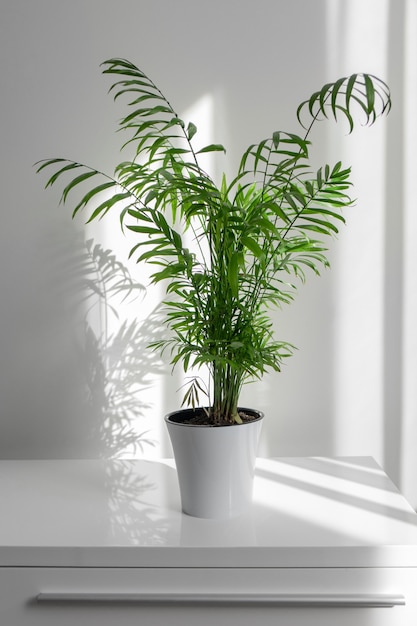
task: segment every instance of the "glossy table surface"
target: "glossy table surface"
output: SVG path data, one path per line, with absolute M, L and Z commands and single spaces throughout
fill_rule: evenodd
M 172 460 L 90 461 L 0 461 L 0 566 L 125 567 L 231 567 L 417 567 L 417 515 L 380 467 L 370 457 L 312 458 L 258 459 L 255 476 L 253 505 L 247 514 L 226 522 L 192 518 L 181 513 L 176 471 Z

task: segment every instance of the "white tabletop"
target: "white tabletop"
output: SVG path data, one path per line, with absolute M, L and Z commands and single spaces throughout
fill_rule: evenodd
M 225 567 L 331 567 L 417 566 L 417 515 L 379 466 L 370 457 L 257 459 L 253 505 L 247 514 L 229 521 L 198 520 L 181 513 L 176 471 L 172 460 L 148 461 L 0 461 L 0 566 L 26 566 L 183 567 L 188 566 Z

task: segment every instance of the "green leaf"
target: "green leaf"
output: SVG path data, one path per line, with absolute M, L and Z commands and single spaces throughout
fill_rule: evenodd
M 336 120 L 337 120 L 336 110 L 337 112 L 336 104 L 340 89 L 345 82 L 347 78 L 343 77 L 342 78 L 335 82 L 331 91 L 331 106 L 335 121 Z
M 371 76 L 369 76 L 365 74 L 364 77 L 365 84 L 366 90 L 367 104 L 368 102 L 367 109 L 369 115 L 374 111 L 375 101 L 375 89 L 372 81 L 370 77 Z
M 99 173 L 94 170 L 93 170 L 80 175 L 71 181 L 64 189 L 62 195 L 62 201 L 65 203 L 67 197 L 69 192 L 75 187 L 79 184 L 98 174 Z
M 167 113 L 172 114 L 172 110 L 169 106 L 163 105 L 158 105 L 149 108 L 147 107 L 141 108 L 134 111 L 127 116 L 121 120 L 120 125 L 124 126 L 136 118 L 147 117 L 155 115 L 157 113 Z
M 124 200 L 128 199 L 132 200 L 131 194 L 127 192 L 116 194 L 110 198 L 100 204 L 93 212 L 90 217 L 87 221 L 87 223 L 90 223 L 99 217 L 101 219 L 106 215 L 109 210 L 116 204 Z
M 206 146 L 198 151 L 196 154 L 200 154 L 210 152 L 221 151 L 225 153 L 226 153 L 226 151 L 223 145 L 219 144 L 211 144 L 207 146 Z
M 52 175 L 46 184 L 46 188 L 53 185 L 60 176 L 65 173 L 69 171 L 74 169 L 78 169 L 83 166 L 82 165 L 78 163 L 71 162 L 67 163 L 68 164 L 56 172 L 53 176 Z
M 238 297 L 239 287 L 239 253 L 235 251 L 232 255 L 230 259 L 227 272 L 229 285 L 232 293 L 233 297 Z
M 320 111 L 324 114 L 323 115 L 327 117 L 325 105 L 330 95 L 333 86 L 331 83 L 327 83 L 329 84 L 324 85 L 319 94 Z
M 257 242 L 252 238 L 248 236 L 243 236 L 241 240 L 243 245 L 246 247 L 253 253 L 255 257 L 259 259 L 263 259 L 265 255 L 264 256 L 264 252 Z
M 80 202 L 76 205 L 73 211 L 72 216 L 74 218 L 78 211 L 83 208 L 98 194 L 117 185 L 116 181 L 110 181 L 112 182 L 107 182 L 100 185 L 94 188 L 84 195 Z
M 357 78 L 357 74 L 352 74 L 348 79 L 346 90 L 346 107 L 347 111 L 349 109 L 350 101 L 356 82 Z
M 189 122 L 187 129 L 187 136 L 189 141 L 191 141 L 191 140 L 196 133 L 197 131 L 197 127 L 191 122 Z
M 35 166 L 39 165 L 40 162 L 42 164 L 36 169 L 36 173 L 40 172 L 45 168 L 57 163 L 61 163 L 65 162 L 65 163 L 69 162 L 66 159 L 62 158 L 55 158 L 51 159 L 47 159 L 39 161 L 34 164 Z

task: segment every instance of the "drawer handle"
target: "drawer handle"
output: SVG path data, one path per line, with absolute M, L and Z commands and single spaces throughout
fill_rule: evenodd
M 38 594 L 36 598 L 37 602 L 42 604 L 53 603 L 80 604 L 78 603 L 133 604 L 154 606 L 169 605 L 195 605 L 248 606 L 263 607 L 267 606 L 278 607 L 335 608 L 339 607 L 352 608 L 388 608 L 405 605 L 405 599 L 403 595 L 387 594 L 266 594 L 212 593 L 203 594 L 185 593 L 83 593 L 42 592 Z

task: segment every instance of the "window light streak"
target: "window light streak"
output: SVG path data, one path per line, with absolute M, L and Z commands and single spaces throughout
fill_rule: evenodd
M 391 530 L 394 524 L 401 524 L 405 536 L 415 534 L 415 515 L 411 508 L 406 509 L 401 493 L 389 489 L 389 483 L 383 491 L 377 486 L 369 486 L 365 477 L 363 482 L 357 480 L 354 492 L 350 480 L 337 475 L 339 471 L 336 466 L 334 475 L 313 471 L 298 465 L 298 459 L 283 459 L 271 461 L 259 461 L 256 472 L 255 487 L 255 502 L 265 509 L 265 519 L 267 519 L 267 510 L 271 509 L 280 512 L 286 540 L 301 537 L 311 545 L 331 545 L 334 540 L 336 545 L 361 545 L 365 543 L 372 545 L 381 541 L 389 543 Z M 376 515 L 376 525 L 369 525 L 369 513 Z M 279 537 L 281 523 L 277 524 L 275 536 Z M 308 510 L 308 527 L 306 523 L 305 510 Z M 317 459 L 319 467 L 323 459 Z M 292 520 L 289 526 L 288 517 Z M 290 537 L 288 533 L 289 527 L 291 531 Z
M 333 362 L 334 380 L 330 382 L 334 390 L 333 413 L 335 454 L 359 454 L 372 455 L 379 461 L 383 456 L 382 422 L 383 408 L 384 256 L 385 160 L 386 156 L 385 137 L 386 131 L 383 125 L 362 129 L 357 127 L 351 137 L 341 137 L 337 130 L 329 125 L 328 131 L 330 160 L 341 158 L 343 163 L 352 166 L 352 178 L 354 182 L 353 197 L 359 199 L 346 215 L 348 225 L 341 232 L 335 246 L 331 274 L 333 289 L 332 317 L 333 323 Z M 360 71 L 368 71 L 377 75 L 387 76 L 388 0 L 379 1 L 377 11 L 375 1 L 353 0 L 349 3 L 338 0 L 328 0 L 328 50 L 335 50 L 335 54 L 328 54 L 328 79 Z
M 404 327 L 403 358 L 402 369 L 404 377 L 403 382 L 403 411 L 404 415 L 403 438 L 402 490 L 415 507 L 417 500 L 415 485 L 415 477 L 417 473 L 417 460 L 415 452 L 417 437 L 417 389 L 415 377 L 417 370 L 417 283 L 415 269 L 417 265 L 417 250 L 415 244 L 417 229 L 417 217 L 415 197 L 415 173 L 417 165 L 417 158 L 415 152 L 415 143 L 417 136 L 417 121 L 415 113 L 417 108 L 417 0 L 406 0 L 404 50 L 405 58 L 404 103 L 404 124 L 406 131 L 404 139 L 405 148 L 404 153 L 404 260 L 404 312 L 403 323 Z

